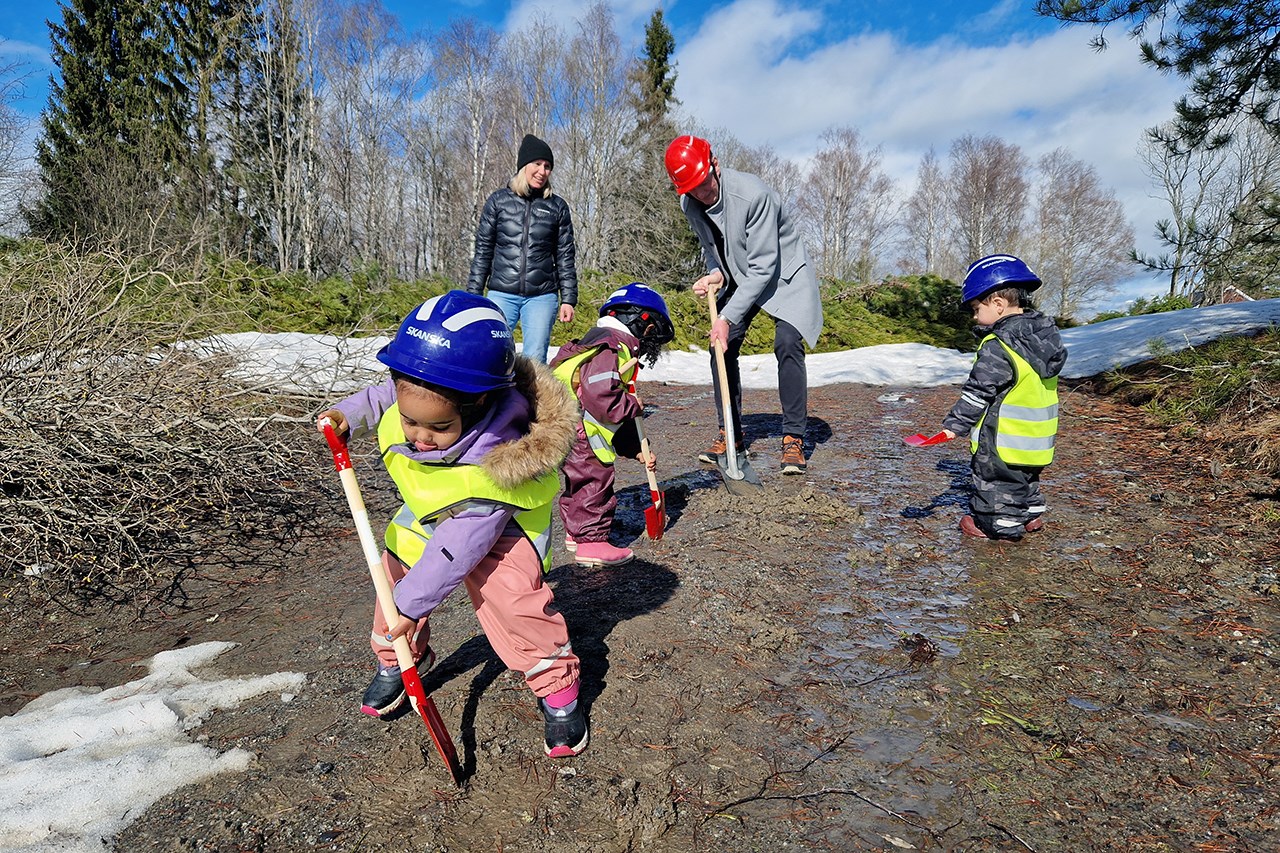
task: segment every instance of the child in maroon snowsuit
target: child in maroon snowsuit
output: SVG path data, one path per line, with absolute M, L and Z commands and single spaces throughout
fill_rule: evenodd
M 629 548 L 613 546 L 608 540 L 616 508 L 614 461 L 618 456 L 641 459 L 641 450 L 635 419 L 643 417 L 642 405 L 628 388 L 634 381 L 640 360 L 653 366 L 663 345 L 673 338 L 673 328 L 662 296 L 642 283 L 632 283 L 612 293 L 601 307 L 598 324 L 579 340 L 562 345 L 551 364 L 554 372 L 575 394 L 583 411 L 575 445 L 562 468 L 564 487 L 558 503 L 566 534 L 566 547 L 575 553 L 575 562 L 587 566 L 617 566 L 633 560 L 634 554 Z M 651 471 L 657 463 L 652 451 L 644 462 Z

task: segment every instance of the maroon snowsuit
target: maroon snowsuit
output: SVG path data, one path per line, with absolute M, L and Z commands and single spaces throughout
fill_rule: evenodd
M 592 329 L 579 341 L 573 341 L 561 346 L 552 362 L 552 367 L 583 351 L 600 347 L 599 352 L 581 365 L 575 391 L 582 409 L 601 421 L 620 424 L 613 438 L 614 449 L 620 457 L 639 458 L 641 452 L 634 419 L 642 414 L 642 407 L 628 391 L 619 374 L 618 349 L 623 344 L 634 354 L 640 345 L 634 335 L 610 325 L 601 325 Z M 581 420 L 578 425 L 576 443 L 562 467 L 564 486 L 558 505 L 566 534 L 578 543 L 607 542 L 614 518 L 617 500 L 614 490 L 614 465 L 601 462 L 591 449 Z

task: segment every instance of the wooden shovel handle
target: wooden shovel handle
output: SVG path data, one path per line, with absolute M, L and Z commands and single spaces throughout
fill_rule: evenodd
M 336 433 L 331 424 L 325 421 L 323 431 L 332 454 L 376 592 L 379 606 L 388 625 L 392 626 L 399 621 L 401 615 L 396 607 L 391 583 L 382 564 L 381 553 L 373 533 L 346 444 Z M 454 745 L 434 703 L 424 692 L 407 636 L 393 639 L 393 646 L 406 690 L 413 708 L 425 722 L 438 752 L 444 761 L 454 782 L 459 783 L 461 779 L 461 770 Z
M 382 564 L 381 553 L 374 536 L 368 516 L 346 445 L 336 434 L 331 425 L 325 424 L 324 429 L 325 439 L 329 444 L 344 491 L 376 592 L 379 605 L 389 625 L 393 626 L 399 620 L 401 615 L 395 605 L 392 587 Z M 407 637 L 397 637 L 393 644 L 399 666 L 403 672 L 415 665 Z
M 730 395 L 724 356 L 724 348 L 719 342 L 713 341 L 712 346 L 716 362 L 719 386 L 721 394 L 722 410 L 726 439 L 726 449 L 725 458 L 729 476 L 735 480 L 742 479 L 743 475 L 738 466 L 737 453 L 737 438 L 732 420 L 732 401 Z M 719 318 L 715 295 L 718 288 L 707 287 L 706 294 L 712 329 Z
M 637 435 L 639 440 L 642 453 L 645 458 L 645 468 L 651 492 L 656 496 L 659 492 L 658 485 L 655 472 L 648 467 L 647 459 L 651 454 L 650 445 L 644 432 L 643 423 L 644 419 L 643 410 L 643 404 L 638 395 L 634 376 L 628 383 L 628 391 L 636 400 L 641 407 L 641 412 L 635 420 Z M 623 372 L 631 367 L 636 360 L 634 359 L 623 365 Z

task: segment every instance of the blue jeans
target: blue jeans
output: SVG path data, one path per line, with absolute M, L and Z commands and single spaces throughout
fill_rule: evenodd
M 498 306 L 503 313 L 507 324 L 514 334 L 518 321 L 521 328 L 523 342 L 522 353 L 536 362 L 546 363 L 551 331 L 558 314 L 560 296 L 556 293 L 527 297 L 490 290 L 485 295 Z

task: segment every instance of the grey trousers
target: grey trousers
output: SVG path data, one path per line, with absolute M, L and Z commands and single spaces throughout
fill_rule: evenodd
M 989 536 L 996 538 L 1019 538 L 1025 533 L 1025 524 L 1042 515 L 1047 510 L 1039 485 L 1042 467 L 1010 466 L 999 458 L 992 446 L 994 440 L 985 423 L 977 450 L 971 462 L 973 491 L 970 501 L 971 514 L 977 527 Z

